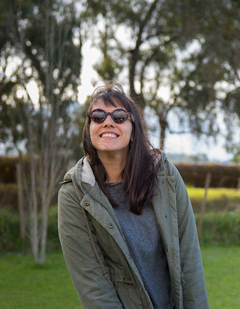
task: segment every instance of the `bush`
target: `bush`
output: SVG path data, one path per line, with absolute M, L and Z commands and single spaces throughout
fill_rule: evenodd
M 0 182 L 0 209 L 4 208 L 2 207 L 6 207 L 10 210 L 18 211 L 18 188 L 17 184 L 1 184 Z
M 3 209 L 0 213 L 0 240 L 1 238 L 0 247 L 0 252 L 27 252 L 29 247 L 30 243 L 28 239 L 22 240 L 20 236 L 20 222 L 19 217 L 15 214 L 10 213 L 10 212 L 5 209 Z
M 16 183 L 16 164 L 17 164 L 19 160 L 17 156 L 0 156 L 0 183 Z
M 240 211 L 228 211 L 230 212 L 218 213 L 205 213 L 201 238 L 200 241 L 201 245 L 208 246 L 240 246 Z M 24 240 L 21 239 L 20 234 L 20 222 L 18 216 L 15 214 L 11 214 L 4 209 L 0 213 L 0 252 L 3 253 L 11 252 L 22 253 L 26 253 L 30 251 L 30 241 L 28 237 Z M 58 236 L 57 219 L 57 206 L 52 206 L 49 211 L 48 229 L 47 252 L 53 252 L 61 250 L 61 248 Z M 195 214 L 197 225 L 201 214 Z
M 205 213 L 202 231 L 202 236 L 201 234 L 200 241 L 201 245 L 206 246 L 240 246 L 240 211 L 228 211 L 230 212 L 214 213 Z M 199 222 L 200 214 L 196 214 L 196 225 Z
M 206 212 L 224 212 L 233 210 L 240 209 L 240 190 L 221 188 L 209 188 L 207 195 L 206 208 Z M 206 191 L 202 188 L 196 188 L 188 186 L 187 187 L 188 193 L 193 207 L 194 213 L 202 212 L 201 211 L 201 209 L 205 192 Z
M 207 173 L 210 172 L 211 174 L 211 178 L 210 187 L 214 188 L 219 187 L 233 188 L 237 188 L 240 175 L 240 165 L 232 163 L 230 164 L 205 163 L 203 163 L 173 162 L 176 167 L 181 175 L 185 183 L 195 187 L 200 187 L 204 188 Z
M 16 253 L 29 253 L 31 249 L 30 246 L 30 242 L 29 233 L 25 240 L 21 239 L 20 234 L 20 222 L 19 218 L 17 214 L 11 213 L 5 209 L 0 210 L 0 253 L 5 253 L 9 252 Z M 57 221 L 57 207 L 55 206 L 50 208 L 49 213 L 49 217 L 47 245 L 47 252 L 57 251 L 61 250 L 61 248 L 58 236 Z

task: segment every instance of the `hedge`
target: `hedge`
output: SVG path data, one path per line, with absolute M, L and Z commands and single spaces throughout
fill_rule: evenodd
M 207 162 L 208 163 L 200 162 L 196 162 L 192 163 L 188 162 L 173 162 L 175 166 L 176 166 L 180 173 L 185 183 L 197 187 L 204 187 L 204 185 L 207 173 L 209 172 L 212 174 L 210 187 L 220 187 L 235 188 L 239 185 L 240 171 L 240 165 L 234 163 L 222 164 Z M 19 161 L 18 156 L 0 156 L 0 183 L 16 183 L 16 165 Z M 24 166 L 27 171 L 28 167 L 27 157 L 24 157 Z
M 2 209 L 0 212 L 0 253 L 28 253 L 31 251 L 30 246 L 30 242 L 29 233 L 27 232 L 28 236 L 23 240 L 21 239 L 20 234 L 20 221 L 18 215 L 9 211 L 6 209 Z M 49 211 L 48 224 L 47 252 L 57 251 L 61 250 L 61 248 L 58 236 L 57 219 L 57 206 L 51 207 Z
M 206 213 L 204 217 L 204 222 L 202 232 L 202 236 L 200 239 L 201 246 L 240 246 L 240 211 L 228 211 L 230 212 L 216 213 Z M 18 216 L 10 213 L 3 209 L 0 213 L 0 253 L 7 253 L 11 252 L 20 253 L 26 253 L 30 252 L 30 242 L 28 237 L 23 241 L 20 237 L 20 224 Z M 58 237 L 57 224 L 57 207 L 55 206 L 50 208 L 49 215 L 47 250 L 48 252 L 61 250 L 61 248 Z M 196 214 L 196 223 L 198 223 L 200 214 Z
M 0 209 L 3 209 L 1 208 L 6 207 L 10 209 L 10 210 L 14 210 L 17 211 L 18 207 L 18 185 L 13 183 L 14 184 L 9 183 L 3 184 L 0 183 Z
M 18 157 L 16 156 L 0 156 L 0 183 L 16 183 L 16 165 L 19 161 Z
M 0 211 L 2 208 L 6 208 L 16 213 L 18 212 L 18 185 L 13 183 L 14 184 L 8 183 L 4 184 L 0 183 Z M 53 204 L 57 203 L 57 198 L 58 192 L 55 192 L 57 193 L 53 196 L 52 201 Z M 29 205 L 24 205 L 25 211 L 27 210 L 27 206 Z M 40 190 L 38 190 L 38 194 L 40 194 Z M 60 189 L 60 184 L 59 187 Z
M 177 162 L 173 162 L 176 167 L 181 175 L 185 183 L 195 187 L 204 187 L 207 174 L 209 171 L 211 174 L 211 178 L 210 187 L 214 188 L 218 187 L 233 188 L 237 188 L 239 184 L 240 174 L 240 165 L 234 163 L 228 164 L 206 163 L 194 163 L 182 162 L 184 163 Z
M 202 234 L 200 238 L 200 244 L 204 246 L 240 246 L 240 211 L 236 210 L 222 213 L 209 213 L 205 214 L 204 219 Z M 195 215 L 197 225 L 199 221 L 200 214 Z

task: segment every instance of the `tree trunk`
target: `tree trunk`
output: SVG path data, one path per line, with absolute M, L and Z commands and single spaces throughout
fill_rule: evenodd
M 30 228 L 31 234 L 31 242 L 32 250 L 34 257 L 36 263 L 39 263 L 39 246 L 38 227 L 38 216 L 37 197 L 37 189 L 35 180 L 36 174 L 36 168 L 34 160 L 34 158 L 31 158 L 31 191 L 32 189 L 31 196 L 31 216 L 31 224 Z
M 205 193 L 202 204 L 201 209 L 201 213 L 199 222 L 198 227 L 198 236 L 201 237 L 202 231 L 203 221 L 206 208 L 207 193 L 210 185 L 211 179 L 211 173 L 209 172 L 206 177 L 205 182 Z
M 20 234 L 22 239 L 25 239 L 26 235 L 26 231 L 24 213 L 24 209 L 23 204 L 24 206 L 23 199 L 23 191 L 21 173 L 21 163 L 17 163 L 16 166 L 17 175 L 18 193 L 18 206 L 20 222 Z
M 238 178 L 238 181 L 237 190 L 240 190 L 240 178 Z
M 165 136 L 166 127 L 162 126 L 161 125 L 160 134 L 160 150 L 163 151 L 164 150 L 164 146 Z
M 46 259 L 46 252 L 47 238 L 48 220 L 48 205 L 44 205 L 42 211 L 41 234 L 41 245 L 40 260 L 40 264 L 44 264 Z
M 166 118 L 166 115 L 162 113 L 160 114 L 158 114 L 159 119 L 160 131 L 160 150 L 163 151 L 164 149 L 164 145 L 166 134 L 166 129 L 168 125 Z

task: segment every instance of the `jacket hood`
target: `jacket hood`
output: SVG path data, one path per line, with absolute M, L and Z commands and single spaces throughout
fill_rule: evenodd
M 88 157 L 84 157 L 80 159 L 74 167 L 73 167 L 65 174 L 64 178 L 63 183 L 71 181 L 71 176 L 74 174 L 77 181 L 84 182 L 89 184 L 93 187 L 96 181 Z

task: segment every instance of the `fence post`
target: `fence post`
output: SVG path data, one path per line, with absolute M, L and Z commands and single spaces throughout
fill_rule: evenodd
M 239 176 L 238 181 L 237 190 L 240 190 L 240 178 Z
M 205 193 L 201 207 L 200 221 L 199 219 L 199 221 L 197 231 L 198 229 L 198 235 L 200 239 L 202 232 L 203 221 L 206 208 L 207 193 L 210 185 L 211 179 L 211 174 L 212 173 L 208 172 L 205 180 Z

